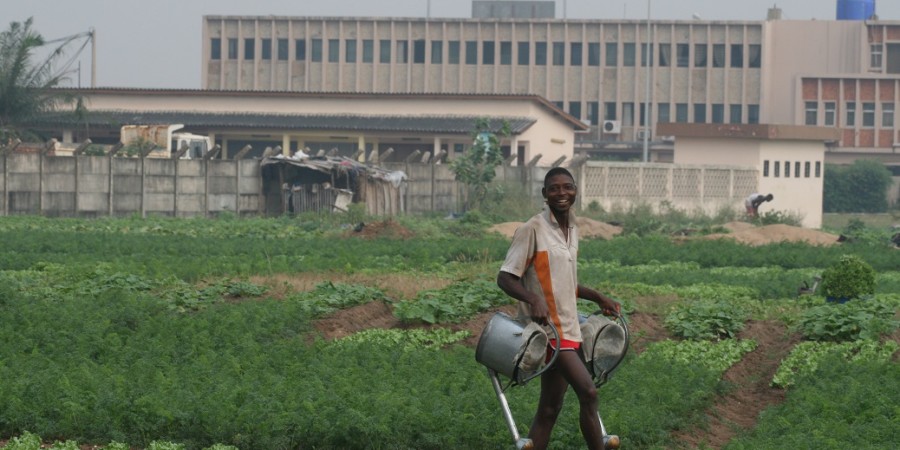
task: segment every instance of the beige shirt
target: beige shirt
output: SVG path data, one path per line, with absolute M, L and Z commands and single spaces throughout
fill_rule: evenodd
M 549 209 L 545 206 L 544 210 L 530 219 L 517 229 L 503 264 L 499 270 L 518 276 L 525 288 L 541 297 L 546 301 L 549 311 L 549 319 L 559 331 L 561 339 L 582 342 L 577 309 L 577 267 L 578 237 L 574 213 L 569 211 L 569 238 L 567 243 L 559 224 Z M 530 321 L 530 305 L 520 301 L 519 308 L 519 320 Z

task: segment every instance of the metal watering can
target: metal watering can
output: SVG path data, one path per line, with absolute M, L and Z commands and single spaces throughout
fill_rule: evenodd
M 525 325 L 502 312 L 498 312 L 490 320 L 483 330 L 478 342 L 475 355 L 476 361 L 486 366 L 492 385 L 500 403 L 505 420 L 514 440 L 517 450 L 529 450 L 533 448 L 533 442 L 529 439 L 520 436 L 504 393 L 505 389 L 516 384 L 523 385 L 550 369 L 558 358 L 560 341 L 558 331 L 551 323 L 550 328 L 556 343 L 552 357 L 543 367 L 534 371 L 523 370 L 521 366 L 523 355 L 536 339 L 534 333 L 528 332 Z M 616 322 L 609 322 L 619 327 L 602 326 L 592 339 L 593 349 L 597 354 L 595 361 L 584 361 L 598 387 L 606 382 L 610 375 L 624 358 L 629 342 L 627 324 L 623 316 L 616 314 Z M 618 436 L 608 435 L 598 412 L 604 447 L 610 449 L 617 449 L 620 444 Z M 613 348 L 621 349 L 621 355 L 610 355 L 610 351 L 602 352 L 603 347 L 609 348 L 611 342 Z M 501 387 L 498 374 L 502 374 L 510 380 L 505 388 Z M 580 316 L 580 322 L 586 322 L 590 317 Z

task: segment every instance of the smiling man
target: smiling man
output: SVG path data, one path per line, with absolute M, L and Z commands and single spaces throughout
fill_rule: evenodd
M 573 208 L 577 195 L 577 187 L 571 173 L 563 167 L 550 169 L 545 177 L 542 193 L 547 207 L 517 229 L 505 260 L 498 274 L 498 285 L 510 296 L 519 301 L 519 319 L 525 321 L 532 320 L 541 324 L 553 323 L 559 333 L 560 353 L 554 366 L 541 376 L 541 392 L 538 408 L 528 433 L 536 450 L 545 449 L 562 406 L 566 390 L 571 385 L 578 396 L 580 407 L 580 428 L 589 449 L 617 448 L 618 438 L 603 436 L 597 411 L 598 404 L 596 387 L 579 353 L 582 341 L 577 308 L 577 297 L 595 302 L 606 312 L 620 312 L 620 305 L 610 298 L 577 282 L 578 235 Z M 556 346 L 555 340 L 551 340 L 547 356 Z

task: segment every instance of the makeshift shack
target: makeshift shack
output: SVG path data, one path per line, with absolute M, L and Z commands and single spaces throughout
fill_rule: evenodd
M 263 187 L 267 199 L 277 198 L 279 202 L 267 201 L 266 208 L 268 213 L 293 214 L 304 212 L 346 212 L 350 203 L 364 204 L 367 214 L 385 216 L 396 215 L 405 212 L 404 200 L 406 175 L 401 171 L 392 172 L 382 168 L 364 164 L 345 157 L 322 156 L 318 157 L 307 156 L 302 154 L 289 157 L 279 155 L 264 158 L 261 164 Z

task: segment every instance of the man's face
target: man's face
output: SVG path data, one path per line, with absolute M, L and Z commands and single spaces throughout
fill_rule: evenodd
M 577 187 L 573 179 L 565 174 L 557 174 L 548 179 L 542 191 L 542 193 L 547 202 L 549 208 L 556 213 L 567 213 L 569 209 L 573 206 L 577 195 Z

